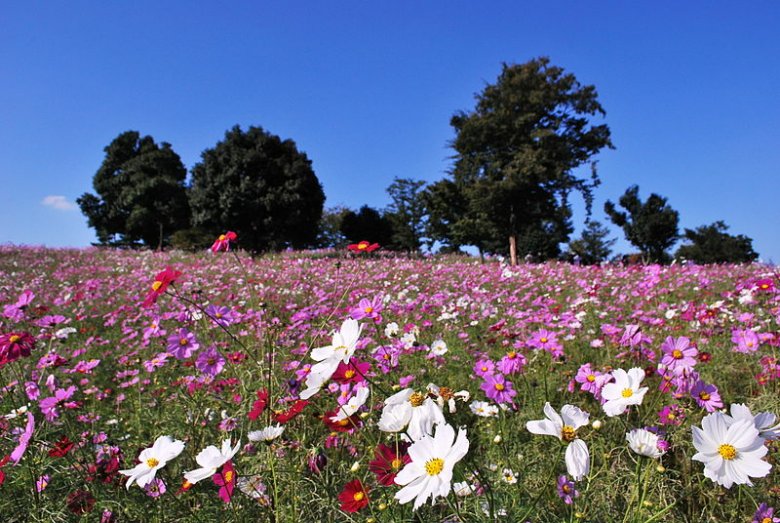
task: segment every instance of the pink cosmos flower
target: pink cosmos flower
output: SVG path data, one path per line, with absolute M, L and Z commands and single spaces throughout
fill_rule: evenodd
M 58 406 L 63 404 L 72 397 L 76 390 L 76 386 L 71 386 L 66 389 L 56 389 L 53 397 L 49 397 L 45 398 L 39 402 L 39 406 L 44 415 L 46 421 L 53 421 L 59 417 L 59 412 L 57 409 Z
M 221 252 L 228 252 L 230 249 L 230 242 L 234 242 L 237 238 L 237 234 L 232 231 L 228 231 L 224 234 L 221 234 L 215 241 L 210 250 L 214 253 Z
M 179 328 L 178 331 L 167 338 L 167 351 L 172 354 L 175 358 L 181 360 L 189 358 L 193 352 L 197 351 L 200 347 L 195 335 L 185 328 Z
M 381 323 L 382 317 L 380 313 L 383 307 L 382 299 L 382 295 L 376 295 L 370 300 L 365 298 L 361 299 L 356 307 L 350 309 L 349 314 L 354 320 L 359 320 L 367 318 L 373 320 L 376 324 Z
M 662 425 L 670 425 L 679 426 L 685 418 L 685 413 L 683 409 L 675 404 L 674 405 L 664 406 L 662 410 L 659 413 L 659 420 Z
M 222 370 L 225 364 L 225 360 L 218 351 L 215 346 L 211 345 L 206 351 L 201 352 L 196 361 L 196 368 L 203 373 L 213 377 L 219 374 Z
M 758 335 L 753 331 L 749 329 L 737 329 L 732 332 L 732 336 L 731 340 L 737 345 L 731 348 L 735 352 L 748 353 L 755 352 L 759 347 L 760 343 Z
M 221 471 L 212 476 L 212 480 L 214 484 L 220 487 L 218 494 L 221 500 L 226 503 L 230 503 L 231 498 L 236 484 L 237 477 L 233 466 L 232 461 L 227 461 L 222 467 Z
M 579 497 L 580 493 L 575 487 L 575 483 L 568 479 L 567 475 L 560 475 L 557 481 L 557 488 L 559 497 L 563 500 L 565 504 L 570 505 L 572 504 L 574 498 Z
M 690 393 L 700 407 L 705 409 L 710 413 L 724 406 L 716 386 L 705 384 L 703 381 L 699 380 L 691 389 Z
M 20 436 L 18 444 L 10 454 L 10 460 L 16 465 L 19 463 L 27 448 L 31 439 L 35 426 L 34 417 L 31 412 L 27 412 L 27 423 L 24 431 Z
M 142 307 L 151 307 L 156 301 L 160 295 L 164 293 L 171 284 L 183 274 L 179 271 L 175 270 L 170 267 L 166 267 L 166 269 L 157 274 L 149 292 L 148 293 L 146 298 L 142 304 Z
M 538 349 L 544 350 L 550 353 L 555 359 L 564 355 L 563 348 L 557 338 L 557 333 L 545 329 L 541 329 L 533 333 L 531 338 L 527 343 L 528 346 Z
M 524 367 L 527 363 L 527 360 L 524 355 L 520 354 L 515 351 L 510 351 L 501 358 L 498 363 L 497 366 L 498 371 L 506 375 L 511 375 L 521 373 Z
M 495 365 L 492 360 L 483 359 L 476 362 L 473 368 L 475 374 L 483 378 L 494 373 Z
M 514 391 L 512 382 L 507 381 L 503 375 L 498 374 L 484 376 L 484 381 L 480 387 L 485 393 L 488 398 L 498 403 L 511 403 L 514 396 L 516 396 L 516 391 Z
M 675 340 L 672 336 L 668 336 L 661 348 L 663 355 L 661 362 L 667 369 L 673 370 L 679 367 L 683 367 L 692 368 L 697 362 L 696 357 L 699 351 L 694 347 L 690 345 L 690 341 L 687 337 L 681 336 Z
M 29 357 L 35 344 L 35 340 L 31 334 L 27 332 L 12 332 L 0 336 L 0 368 L 22 357 Z

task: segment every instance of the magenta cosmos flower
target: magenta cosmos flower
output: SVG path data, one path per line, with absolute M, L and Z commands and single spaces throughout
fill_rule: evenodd
M 364 298 L 360 300 L 357 306 L 350 309 L 349 314 L 353 319 L 358 320 L 365 319 L 367 318 L 372 320 L 376 323 L 380 323 L 382 320 L 381 313 L 383 304 L 381 295 L 377 295 L 370 300 Z
M 700 407 L 711 413 L 724 406 L 716 386 L 707 384 L 700 380 L 695 383 L 690 392 L 690 393 Z
M 531 339 L 527 342 L 528 346 L 550 352 L 553 357 L 559 357 L 563 355 L 563 347 L 558 340 L 556 332 L 552 332 L 545 329 L 541 329 L 533 333 Z
M 498 374 L 484 376 L 485 381 L 482 383 L 481 388 L 485 393 L 488 398 L 498 403 L 511 403 L 513 398 L 516 394 L 513 388 L 512 382 L 507 381 L 503 375 Z
M 225 360 L 218 351 L 215 346 L 212 345 L 205 351 L 200 354 L 196 361 L 196 367 L 199 371 L 212 377 L 218 375 L 222 370 L 225 364 Z
M 216 239 L 214 243 L 211 247 L 211 251 L 214 253 L 221 252 L 226 252 L 230 250 L 230 242 L 237 240 L 237 235 L 234 231 L 229 231 L 224 234 L 222 234 Z
M 186 359 L 190 357 L 192 353 L 198 350 L 200 346 L 194 334 L 185 328 L 179 328 L 175 334 L 173 334 L 167 338 L 167 351 L 180 360 Z
M 668 369 L 673 370 L 679 367 L 692 368 L 697 362 L 696 357 L 699 351 L 694 347 L 690 345 L 690 341 L 687 337 L 681 336 L 675 340 L 672 336 L 668 336 L 661 347 L 663 354 L 661 362 Z
M 747 353 L 754 352 L 759 348 L 760 342 L 758 335 L 753 331 L 749 329 L 738 329 L 733 331 L 731 340 L 736 345 L 731 349 L 735 352 Z

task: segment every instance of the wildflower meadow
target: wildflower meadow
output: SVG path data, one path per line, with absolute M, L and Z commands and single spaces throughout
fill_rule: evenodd
M 764 265 L 623 265 L 581 266 L 553 262 L 513 266 L 459 256 L 392 257 L 368 241 L 349 250 L 251 256 L 230 246 L 236 235 L 227 232 L 206 253 L 0 247 L 0 518 L 9 522 L 99 521 L 308 522 L 723 522 L 772 523 L 778 506 L 780 293 L 775 268 Z

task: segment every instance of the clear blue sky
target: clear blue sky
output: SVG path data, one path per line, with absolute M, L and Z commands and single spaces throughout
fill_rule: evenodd
M 95 238 L 73 201 L 92 188 L 92 178 L 103 158 L 103 148 L 121 132 L 132 129 L 170 143 L 189 169 L 234 125 L 258 125 L 285 138 L 292 138 L 309 156 L 326 193 L 328 205 L 384 207 L 388 202 L 385 189 L 395 176 L 435 181 L 443 177 L 451 164 L 452 113 L 473 108 L 475 94 L 498 76 L 502 62 L 519 63 L 543 55 L 597 89 L 617 149 L 600 153 L 595 217 L 604 221 L 603 202 L 617 199 L 630 184 L 639 184 L 642 198 L 656 191 L 681 213 L 681 226 L 692 228 L 722 218 L 733 232 L 749 235 L 763 259 L 780 262 L 780 101 L 780 2 L 670 2 L 364 1 L 275 1 L 243 2 L 14 2 L 3 5 L 0 21 L 0 242 L 85 247 Z M 630 250 L 617 229 L 618 251 Z M 577 204 L 575 220 L 579 228 L 585 217 Z

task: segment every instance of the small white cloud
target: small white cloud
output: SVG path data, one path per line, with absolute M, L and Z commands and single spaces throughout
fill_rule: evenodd
M 71 211 L 76 209 L 77 207 L 74 203 L 69 201 L 65 196 L 57 195 L 50 195 L 43 198 L 41 202 L 42 205 L 58 210 L 65 211 Z

